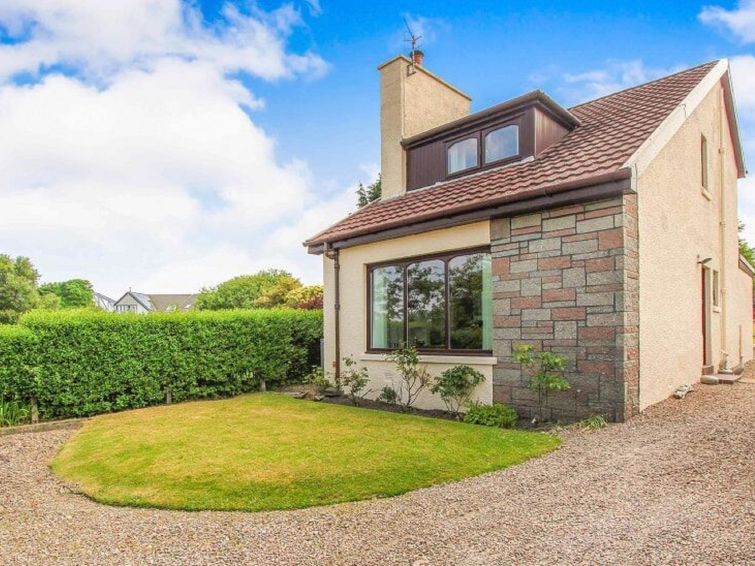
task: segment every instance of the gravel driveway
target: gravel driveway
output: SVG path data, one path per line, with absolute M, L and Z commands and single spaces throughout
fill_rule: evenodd
M 25 564 L 452 564 L 661 564 L 755 564 L 755 383 L 700 388 L 683 401 L 667 400 L 633 421 L 596 432 L 568 432 L 561 450 L 503 471 L 394 498 L 299 511 L 256 514 L 207 512 L 192 513 L 114 508 L 98 505 L 69 491 L 49 474 L 47 465 L 71 431 L 58 431 L 0 437 L 0 563 Z

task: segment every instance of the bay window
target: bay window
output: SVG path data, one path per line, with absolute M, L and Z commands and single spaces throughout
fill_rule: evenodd
M 492 303 L 490 254 L 485 250 L 473 250 L 381 264 L 369 267 L 369 321 L 368 350 L 393 350 L 404 344 L 414 345 L 419 351 L 464 353 L 473 352 L 489 352 L 492 348 Z

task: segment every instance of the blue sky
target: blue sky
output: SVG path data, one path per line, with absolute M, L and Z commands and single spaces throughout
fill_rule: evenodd
M 423 41 L 427 67 L 471 95 L 475 111 L 535 88 L 542 88 L 567 105 L 581 100 L 579 86 L 564 85 L 563 76 L 605 68 L 613 62 L 642 61 L 652 74 L 749 51 L 730 41 L 726 33 L 719 33 L 697 19 L 702 5 L 697 2 L 528 2 L 455 2 L 399 2 L 359 3 L 345 10 L 342 3 L 323 3 L 320 16 L 308 20 L 309 29 L 301 41 L 321 54 L 333 67 L 326 77 L 303 85 L 264 84 L 256 89 L 267 101 L 267 108 L 254 118 L 277 135 L 282 148 L 310 161 L 313 170 L 322 181 L 333 179 L 335 187 L 350 180 L 355 164 L 375 162 L 379 157 L 379 106 L 377 64 L 405 49 L 402 14 L 430 29 L 429 40 Z
M 369 181 L 377 174 L 379 159 L 379 101 L 377 64 L 406 49 L 403 17 L 421 34 L 426 66 L 472 96 L 474 111 L 539 87 L 566 106 L 716 58 L 732 57 L 748 163 L 755 163 L 755 2 L 581 2 L 395 2 L 361 3 L 322 0 L 299 3 L 145 0 L 104 3 L 87 0 L 4 0 L 0 5 L 0 130 L 11 134 L 0 141 L 0 166 L 8 173 L 0 181 L 0 252 L 31 256 L 47 280 L 86 277 L 105 293 L 116 294 L 129 287 L 147 292 L 191 291 L 237 274 L 274 266 L 287 268 L 310 283 L 319 280 L 319 260 L 305 254 L 300 241 L 353 209 L 355 183 Z M 753 228 L 747 233 L 755 241 L 755 185 L 744 182 L 740 216 Z

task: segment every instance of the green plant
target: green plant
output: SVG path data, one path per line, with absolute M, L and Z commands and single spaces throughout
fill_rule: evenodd
M 389 404 L 396 404 L 399 399 L 399 395 L 397 391 L 393 387 L 389 386 L 384 386 L 376 400 Z
M 188 399 L 224 397 L 258 389 L 263 382 L 269 387 L 301 380 L 319 360 L 319 346 L 322 335 L 322 312 L 286 309 L 272 310 L 156 313 L 144 315 L 68 310 L 53 312 L 32 312 L 23 316 L 19 326 L 0 328 L 0 398 L 25 400 L 36 399 L 41 417 L 46 419 L 89 415 L 164 403 L 169 394 L 173 403 Z
M 547 351 L 535 352 L 533 346 L 526 344 L 522 344 L 515 348 L 513 355 L 513 359 L 524 366 L 530 368 L 534 368 L 535 372 L 532 376 L 529 384 L 530 388 L 538 392 L 538 405 L 539 417 L 543 421 L 543 406 L 549 392 L 554 391 L 563 391 L 571 388 L 571 384 L 564 375 L 566 363 L 566 357 Z
M 280 306 L 285 302 L 286 295 L 295 288 L 301 287 L 301 283 L 286 271 L 276 269 L 262 270 L 255 274 L 238 276 L 222 283 L 215 287 L 202 289 L 196 301 L 196 308 L 200 310 L 249 309 L 262 306 L 266 308 Z
M 415 347 L 405 345 L 388 355 L 386 359 L 395 363 L 399 374 L 401 378 L 401 385 L 399 393 L 399 398 L 406 409 L 412 408 L 419 394 L 426 388 L 431 386 L 433 380 L 426 367 L 420 364 L 418 353 Z
M 46 283 L 39 286 L 39 293 L 42 298 L 53 296 L 59 299 L 58 307 L 64 309 L 73 308 L 94 307 L 94 294 L 92 285 L 89 281 L 81 279 L 66 280 L 68 281 Z M 48 306 L 47 310 L 57 310 Z
M 459 418 L 461 413 L 461 409 L 468 403 L 475 388 L 485 380 L 485 377 L 478 371 L 466 365 L 458 365 L 444 371 L 431 387 L 431 392 L 435 394 L 439 394 L 448 410 Z
M 285 302 L 287 307 L 299 309 L 323 309 L 323 303 L 324 287 L 321 285 L 310 285 L 312 286 L 301 287 L 293 289 L 287 294 Z
M 518 416 L 515 410 L 501 403 L 496 403 L 489 405 L 477 402 L 472 402 L 467 405 L 467 409 L 462 420 L 467 423 L 502 428 L 512 428 L 517 422 Z
M 15 401 L 4 401 L 0 400 L 0 427 L 14 426 L 16 425 L 28 423 L 30 419 L 31 412 L 30 407 L 21 404 Z
M 39 301 L 39 295 L 37 289 L 37 282 L 39 278 L 39 274 L 29 259 L 21 256 L 14 258 L 5 254 L 0 254 L 0 324 L 15 324 L 20 315 L 36 307 Z
M 359 208 L 361 208 L 381 197 L 382 187 L 381 175 L 379 173 L 376 181 L 369 185 L 365 188 L 360 182 L 357 191 L 357 203 Z
M 321 389 L 324 389 L 330 386 L 331 384 L 328 376 L 321 366 L 314 366 L 309 374 L 304 378 L 303 382 L 305 383 L 314 385 Z
M 577 423 L 577 426 L 582 429 L 586 429 L 593 430 L 603 428 L 607 426 L 607 421 L 603 415 L 593 415 Z
M 369 374 L 366 367 L 357 368 L 357 362 L 351 356 L 342 358 L 345 368 L 341 373 L 341 384 L 346 390 L 349 397 L 354 405 L 359 405 L 359 402 L 372 390 L 365 390 L 369 381 Z

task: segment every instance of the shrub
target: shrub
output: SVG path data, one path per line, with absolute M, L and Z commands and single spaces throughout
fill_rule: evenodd
M 514 427 L 519 417 L 515 410 L 501 403 L 495 403 L 491 405 L 475 402 L 467 404 L 467 410 L 462 420 L 467 423 L 493 427 L 508 428 Z
M 399 395 L 397 391 L 393 387 L 389 386 L 384 386 L 376 400 L 390 404 L 396 404 L 399 399 Z
M 108 313 L 93 311 L 30 312 L 21 319 L 22 328 L 0 334 L 0 397 L 9 400 L 26 400 L 35 396 L 42 418 L 80 416 L 158 404 L 168 396 L 174 401 L 196 398 L 228 396 L 253 390 L 262 382 L 274 385 L 300 379 L 319 361 L 319 341 L 322 334 L 322 319 L 320 311 L 277 310 L 158 313 L 144 315 Z
M 31 412 L 30 407 L 21 404 L 15 401 L 4 401 L 0 400 L 0 427 L 13 426 L 28 423 L 30 419 Z
M 312 285 L 310 286 L 296 288 L 290 291 L 286 296 L 286 306 L 298 309 L 323 309 L 323 299 L 324 289 L 322 285 Z
M 566 360 L 565 356 L 546 351 L 536 353 L 531 345 L 523 344 L 514 349 L 513 359 L 526 367 L 536 367 L 535 373 L 530 380 L 530 388 L 538 392 L 538 401 L 539 415 L 542 421 L 544 401 L 549 391 L 563 391 L 571 388 L 570 382 L 564 376 Z
M 307 384 L 311 384 L 321 389 L 325 389 L 331 385 L 329 378 L 325 371 L 320 366 L 316 366 L 312 368 L 312 371 L 304 378 L 303 382 Z
M 485 380 L 485 377 L 478 371 L 466 365 L 458 365 L 444 371 L 431 388 L 431 392 L 440 396 L 449 411 L 458 417 L 460 416 L 461 410 L 468 402 L 475 388 Z
M 343 360 L 345 368 L 341 373 L 341 384 L 346 390 L 349 397 L 354 405 L 359 405 L 360 400 L 364 398 L 371 390 L 364 391 L 369 381 L 369 374 L 366 367 L 357 368 L 357 362 L 351 357 L 344 357 Z
M 388 355 L 386 359 L 395 363 L 402 381 L 399 397 L 403 403 L 404 407 L 408 409 L 412 408 L 422 390 L 432 385 L 432 377 L 427 370 L 426 367 L 419 364 L 419 357 L 416 348 L 412 346 L 403 346 Z
M 607 426 L 607 421 L 603 415 L 593 415 L 577 423 L 578 428 L 582 429 L 593 430 L 603 428 Z

